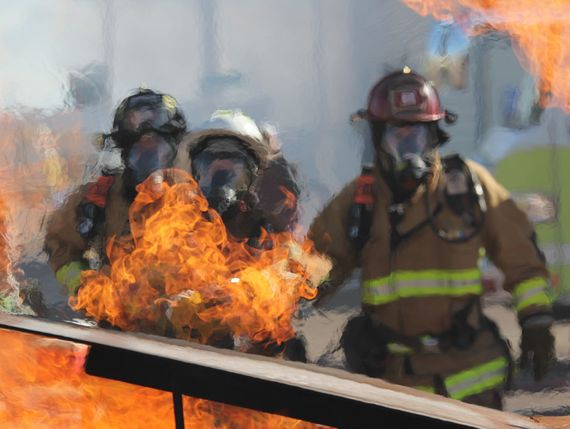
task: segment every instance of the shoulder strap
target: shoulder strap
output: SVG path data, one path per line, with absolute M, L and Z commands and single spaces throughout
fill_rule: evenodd
M 455 154 L 442 158 L 443 172 L 445 180 L 445 201 L 447 205 L 456 215 L 462 219 L 464 226 L 462 229 L 457 229 L 449 230 L 443 227 L 436 225 L 433 218 L 430 219 L 430 223 L 434 231 L 438 237 L 445 241 L 453 243 L 459 243 L 467 241 L 476 236 L 480 231 L 485 221 L 486 205 L 483 189 L 476 175 L 460 155 Z M 429 205 L 429 200 L 425 202 Z
M 102 222 L 104 210 L 107 204 L 108 195 L 111 187 L 115 180 L 115 176 L 100 176 L 97 181 L 88 184 L 85 194 L 83 198 L 77 207 L 76 212 L 76 231 L 84 238 L 88 239 L 92 237 L 95 231 L 97 224 Z
M 109 191 L 115 180 L 115 176 L 100 176 L 97 181 L 90 184 L 88 186 L 86 194 L 82 202 L 88 202 L 93 204 L 101 208 L 105 208 L 107 203 L 107 199 Z
M 483 192 L 483 189 L 477 176 L 469 167 L 463 158 L 457 154 L 452 154 L 442 159 L 443 169 L 445 177 L 445 194 L 447 202 L 452 210 L 461 217 L 467 208 L 466 205 L 477 206 L 481 212 L 486 212 L 486 204 Z
M 347 235 L 357 252 L 360 253 L 370 237 L 370 233 L 375 202 L 375 196 L 374 192 L 376 184 L 376 181 L 371 168 L 367 167 L 363 167 L 361 174 L 357 180 L 355 193 L 353 201 L 349 208 L 347 223 Z

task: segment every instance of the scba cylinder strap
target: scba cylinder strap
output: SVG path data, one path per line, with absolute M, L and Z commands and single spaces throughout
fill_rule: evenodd
M 475 174 L 469 168 L 461 156 L 457 155 L 451 155 L 442 160 L 446 183 L 445 198 L 447 205 L 455 214 L 461 218 L 464 224 L 464 228 L 460 229 L 449 230 L 436 223 L 435 216 L 432 211 L 429 196 L 425 193 L 425 202 L 427 210 L 429 223 L 437 237 L 449 243 L 462 243 L 470 240 L 479 234 L 483 226 L 487 208 L 483 188 Z

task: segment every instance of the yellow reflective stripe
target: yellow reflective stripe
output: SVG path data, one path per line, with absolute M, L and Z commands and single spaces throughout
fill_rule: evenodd
M 56 278 L 62 285 L 66 287 L 69 295 L 71 296 L 75 294 L 81 283 L 81 272 L 87 268 L 86 264 L 82 262 L 77 261 L 73 261 L 61 267 L 56 273 Z
M 409 355 L 415 353 L 414 349 L 406 345 L 401 343 L 392 342 L 387 344 L 388 350 L 391 353 L 397 355 Z M 423 345 L 429 344 L 433 344 L 438 345 L 439 342 L 437 338 L 429 335 L 425 335 L 417 338 L 421 341 Z
M 163 93 L 162 98 L 163 103 L 168 110 L 172 112 L 176 109 L 177 104 L 176 101 L 173 97 L 169 95 L 164 94 Z
M 547 286 L 546 278 L 537 277 L 525 281 L 517 285 L 513 290 L 513 294 L 516 304 L 516 310 L 520 312 L 522 310 L 532 305 L 551 305 L 551 298 L 546 294 Z
M 508 360 L 504 357 L 500 357 L 488 362 L 450 376 L 445 378 L 445 385 L 448 393 L 451 398 L 461 400 L 469 396 L 477 394 L 496 387 L 504 383 L 507 377 L 508 365 Z
M 439 295 L 450 296 L 458 296 L 472 294 L 478 295 L 482 293 L 479 269 L 467 269 L 465 270 L 435 270 L 413 271 L 396 271 L 384 277 L 368 280 L 363 283 L 363 295 L 362 299 L 365 304 L 381 305 L 403 298 Z
M 367 304 L 371 304 L 378 305 L 387 303 L 398 299 L 398 294 L 392 291 L 389 283 L 383 284 L 376 284 L 372 285 L 365 281 L 363 285 L 362 298 L 362 302 Z
M 407 271 L 396 271 L 392 274 L 397 281 L 410 280 L 471 280 L 480 278 L 480 273 L 478 268 L 473 269 L 451 270 L 429 270 Z
M 388 343 L 387 347 L 389 352 L 392 354 L 397 355 L 408 355 L 413 354 L 414 350 L 411 348 L 405 345 L 398 343 Z

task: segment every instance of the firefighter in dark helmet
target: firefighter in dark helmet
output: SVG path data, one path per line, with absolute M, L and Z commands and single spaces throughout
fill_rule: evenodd
M 129 208 L 136 194 L 136 187 L 153 173 L 173 166 L 176 159 L 179 144 L 186 131 L 186 120 L 174 97 L 147 89 L 140 89 L 134 94 L 124 99 L 116 109 L 112 131 L 103 138 L 112 140 L 112 146 L 119 150 L 122 158 L 122 169 L 104 170 L 98 179 L 81 187 L 68 198 L 64 205 L 49 218 L 44 246 L 49 256 L 48 261 L 60 283 L 66 287 L 70 296 L 75 294 L 80 284 L 80 273 L 87 269 L 100 269 L 105 263 L 105 248 L 109 237 L 129 235 Z

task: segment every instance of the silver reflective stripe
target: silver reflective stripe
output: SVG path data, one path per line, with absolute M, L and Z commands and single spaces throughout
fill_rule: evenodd
M 536 277 L 525 281 L 516 286 L 513 291 L 513 295 L 516 303 L 516 310 L 520 311 L 532 305 L 543 305 L 547 306 L 551 304 L 551 300 L 547 293 L 547 287 L 548 285 L 546 279 L 540 277 Z
M 535 296 L 544 294 L 545 292 L 545 288 L 543 287 L 538 287 L 534 289 L 532 289 L 517 297 L 517 301 L 520 302 L 524 302 L 531 298 Z
M 458 296 L 470 294 L 482 294 L 482 289 L 479 270 L 474 268 L 467 270 L 437 270 L 415 271 L 397 271 L 388 276 L 365 281 L 363 285 L 363 302 L 370 304 L 384 304 L 402 298 L 421 296 L 441 295 Z
M 442 280 L 403 280 L 397 280 L 397 287 L 400 289 L 414 287 L 420 288 L 425 287 L 455 287 L 469 285 L 480 281 L 480 277 L 478 275 L 476 278 L 461 280 L 448 279 Z

